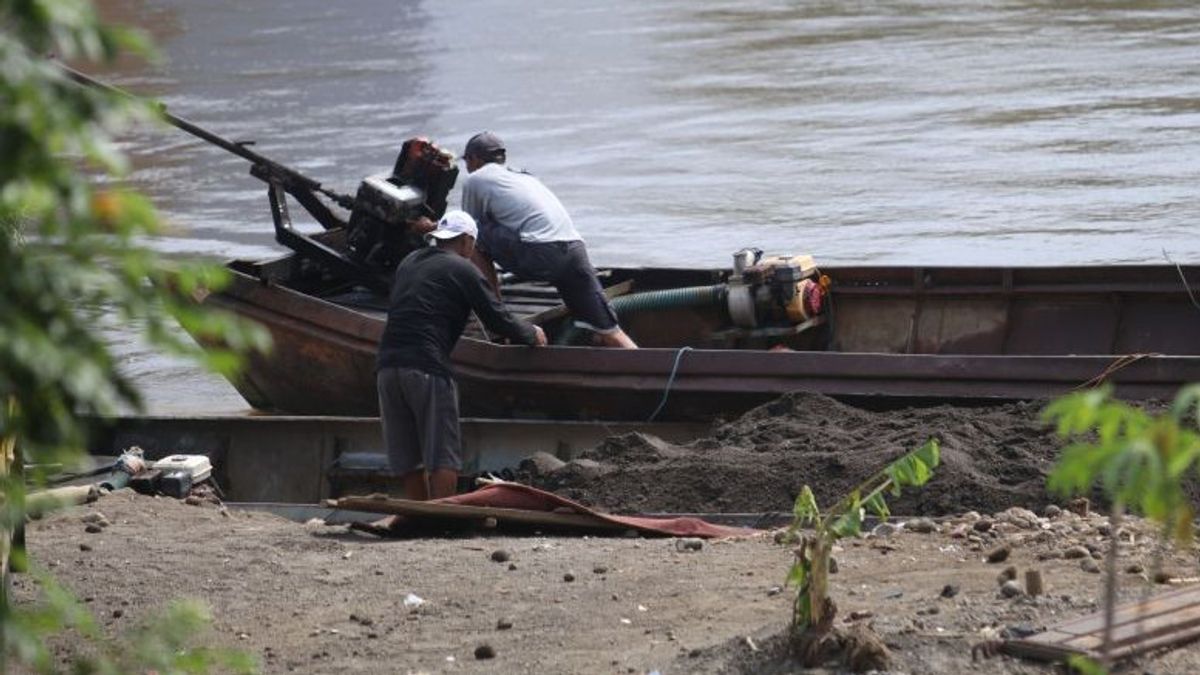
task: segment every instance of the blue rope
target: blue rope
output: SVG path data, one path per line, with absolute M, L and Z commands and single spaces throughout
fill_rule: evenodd
M 683 346 L 678 350 L 661 400 L 658 406 L 646 421 L 653 422 L 666 405 L 668 397 L 674 382 L 681 359 L 684 353 L 692 350 L 691 346 Z

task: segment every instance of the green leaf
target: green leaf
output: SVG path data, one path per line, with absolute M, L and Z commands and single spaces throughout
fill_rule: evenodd
M 794 504 L 793 513 L 794 519 L 797 524 L 804 525 L 810 524 L 816 521 L 820 518 L 820 513 L 813 493 L 808 485 L 804 485 Z
M 858 535 L 861 531 L 862 522 L 864 514 L 859 502 L 855 501 L 853 505 L 837 518 L 832 523 L 829 528 L 829 532 L 835 539 L 839 539 Z

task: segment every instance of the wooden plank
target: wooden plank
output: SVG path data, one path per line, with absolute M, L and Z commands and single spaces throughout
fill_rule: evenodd
M 1128 658 L 1156 650 L 1184 644 L 1195 640 L 1200 639 L 1200 626 L 1185 630 L 1167 634 L 1128 646 L 1117 648 L 1113 653 L 1113 658 L 1118 659 Z
M 1144 601 L 1136 601 L 1119 605 L 1114 616 L 1112 658 L 1122 659 L 1200 639 L 1200 586 L 1190 586 L 1155 596 Z M 1098 612 L 1053 626 L 1042 633 L 1025 639 L 1006 641 L 1002 648 L 1004 652 L 1014 656 L 1051 661 L 1063 661 L 1075 653 L 1097 657 L 1103 644 L 1103 612 Z
M 1157 614 L 1140 621 L 1130 621 L 1119 624 L 1114 623 L 1112 638 L 1114 646 L 1122 646 L 1168 633 L 1200 625 L 1200 605 L 1193 605 L 1170 612 Z M 1070 638 L 1064 643 L 1070 646 L 1082 646 L 1092 649 L 1099 649 L 1102 643 L 1103 625 L 1095 632 Z
M 1118 606 L 1114 619 L 1114 625 L 1120 625 L 1133 620 L 1139 620 L 1165 613 L 1200 602 L 1200 587 L 1185 587 L 1148 598 L 1145 602 L 1128 603 Z M 1104 620 L 1103 612 L 1097 612 L 1059 625 L 1055 630 L 1080 635 L 1092 633 L 1102 629 Z
M 335 500 L 327 500 L 325 505 L 335 508 L 385 514 L 424 518 L 476 521 L 495 517 L 497 521 L 535 525 L 611 531 L 623 531 L 631 529 L 627 526 L 609 522 L 587 514 L 530 511 L 514 509 L 447 504 L 391 498 L 355 497 L 347 497 Z

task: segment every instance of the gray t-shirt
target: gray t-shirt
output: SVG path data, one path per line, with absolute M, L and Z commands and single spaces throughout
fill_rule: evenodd
M 487 228 L 499 226 L 517 234 L 522 242 L 535 243 L 582 240 L 570 216 L 557 197 L 536 178 L 529 174 L 512 170 L 501 164 L 489 163 L 467 176 L 462 189 L 462 209 L 476 219 L 483 239 L 487 238 Z

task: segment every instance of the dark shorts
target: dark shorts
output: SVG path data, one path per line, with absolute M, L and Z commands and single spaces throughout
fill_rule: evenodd
M 406 474 L 422 467 L 429 472 L 439 469 L 461 470 L 459 415 L 457 390 L 453 379 L 408 368 L 386 367 L 377 372 L 377 384 L 384 440 L 392 469 L 395 473 Z
M 548 282 L 556 287 L 564 303 L 574 318 L 577 326 L 600 333 L 612 333 L 619 329 L 617 317 L 605 295 L 587 255 L 586 247 L 582 241 L 531 243 L 523 244 L 517 254 L 516 267 L 513 271 L 522 277 Z

